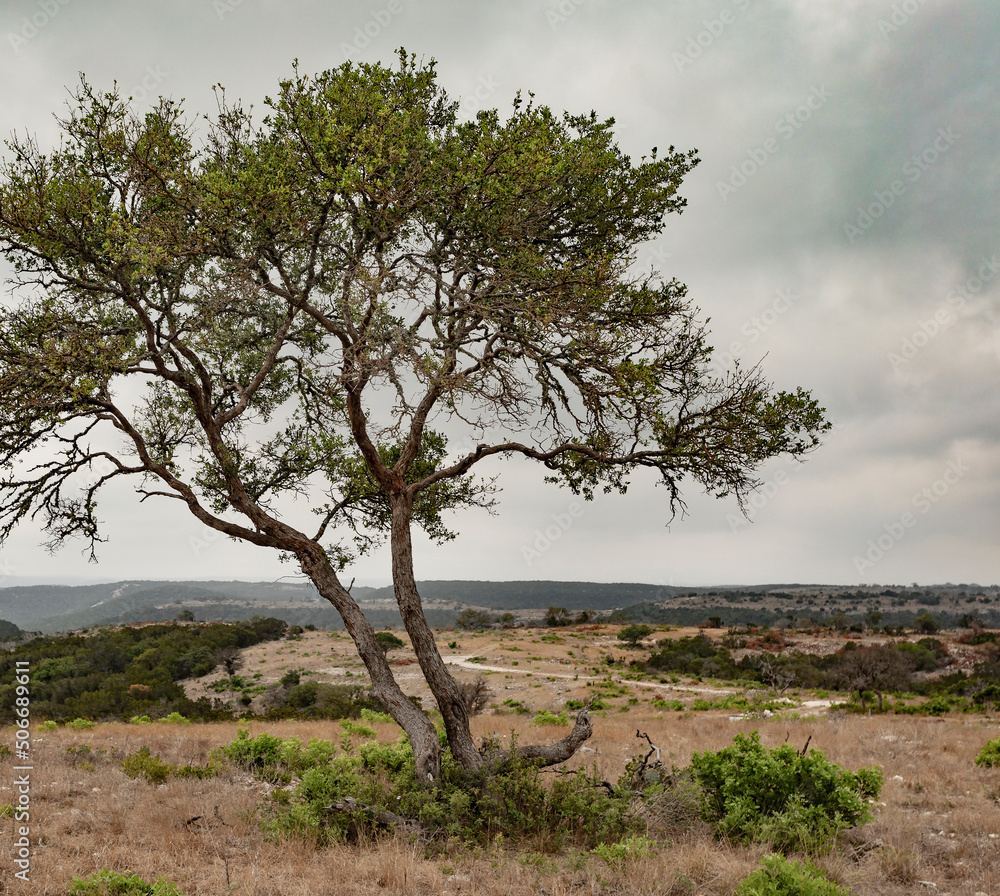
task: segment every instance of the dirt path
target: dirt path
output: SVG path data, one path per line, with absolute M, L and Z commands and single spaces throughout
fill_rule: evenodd
M 492 666 L 473 661 L 473 656 L 452 656 L 445 657 L 445 662 L 470 671 L 485 671 L 508 674 L 543 675 L 547 678 L 570 680 L 582 685 L 611 679 L 614 683 L 627 687 L 631 686 L 648 688 L 669 693 L 684 694 L 698 693 L 721 697 L 734 694 L 742 694 L 746 689 L 734 687 L 723 687 L 700 685 L 686 685 L 621 678 L 610 675 L 603 677 L 555 672 L 541 672 L 535 669 L 511 667 Z M 818 714 L 833 705 L 830 699 L 805 701 L 799 704 L 799 708 L 812 715 Z M 793 701 L 795 697 L 788 697 L 788 701 Z

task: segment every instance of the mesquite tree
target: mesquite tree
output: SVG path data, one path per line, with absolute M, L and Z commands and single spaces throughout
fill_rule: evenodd
M 670 513 L 683 508 L 678 485 L 687 476 L 716 495 L 748 496 L 758 464 L 777 454 L 802 455 L 827 427 L 821 408 L 803 391 L 777 393 L 756 369 L 713 374 L 705 331 L 679 282 L 634 272 L 635 246 L 659 232 L 665 215 L 683 209 L 676 189 L 697 158 L 673 149 L 633 162 L 615 145 L 611 119 L 563 114 L 517 97 L 507 117 L 489 110 L 461 123 L 433 69 L 400 52 L 397 67 L 349 63 L 321 75 L 284 80 L 261 121 L 220 92 L 218 114 L 194 123 L 168 98 L 139 116 L 117 92 L 98 92 L 84 80 L 69 104 L 59 147 L 45 152 L 32 138 L 11 137 L 0 180 L 0 246 L 14 266 L 23 299 L 0 317 L 0 537 L 29 515 L 42 521 L 54 548 L 73 536 L 99 542 L 98 497 L 108 483 L 131 476 L 142 500 L 179 500 L 206 527 L 292 558 L 342 617 L 369 672 L 374 692 L 409 736 L 422 777 L 437 778 L 441 755 L 434 727 L 397 686 L 376 634 L 340 578 L 357 553 L 388 537 L 396 599 L 419 663 L 441 711 L 451 751 L 471 771 L 487 761 L 471 738 L 467 708 L 433 641 L 414 579 L 411 528 L 419 525 L 436 540 L 453 537 L 442 516 L 451 509 L 492 506 L 492 480 L 478 478 L 477 465 L 493 456 L 519 456 L 543 463 L 550 478 L 589 498 L 597 487 L 625 492 L 632 471 L 650 467 L 664 486 Z M 582 711 L 571 734 L 555 745 L 518 748 L 544 764 L 566 760 L 591 733 L 589 717 Z M 444 432 L 468 434 L 450 449 Z M 316 517 L 294 516 L 304 503 Z

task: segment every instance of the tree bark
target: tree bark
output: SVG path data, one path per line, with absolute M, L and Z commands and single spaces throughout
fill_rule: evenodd
M 531 760 L 535 760 L 539 766 L 544 767 L 561 763 L 566 761 L 573 756 L 582 745 L 592 734 L 592 726 L 588 707 L 583 707 L 577 714 L 573 730 L 565 737 L 552 745 L 532 745 L 517 748 L 515 752 L 519 755 Z
M 374 696 L 383 703 L 392 717 L 408 735 L 414 753 L 417 777 L 420 782 L 437 783 L 440 778 L 441 748 L 435 727 L 425 714 L 404 694 L 395 680 L 385 654 L 375 638 L 375 631 L 350 594 L 342 585 L 325 554 L 318 550 L 300 552 L 299 558 L 303 571 L 315 584 L 320 594 L 338 610 L 368 672 Z
M 460 766 L 468 772 L 482 767 L 483 760 L 471 735 L 469 716 L 456 681 L 451 675 L 438 650 L 433 633 L 426 621 L 413 570 L 413 557 L 410 530 L 412 514 L 412 497 L 405 493 L 391 497 L 392 518 L 391 539 L 393 584 L 398 606 L 423 674 L 440 709 L 452 754 Z

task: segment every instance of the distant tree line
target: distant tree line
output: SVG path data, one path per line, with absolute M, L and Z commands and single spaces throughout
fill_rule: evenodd
M 953 661 L 942 641 L 929 636 L 914 642 L 893 642 L 864 646 L 850 640 L 839 652 L 825 656 L 794 652 L 780 652 L 783 638 L 778 632 L 729 633 L 719 645 L 703 634 L 671 640 L 664 638 L 647 658 L 631 660 L 631 666 L 656 675 L 670 673 L 745 682 L 758 682 L 780 692 L 791 686 L 815 689 L 845 690 L 856 694 L 862 711 L 868 708 L 869 693 L 882 710 L 885 693 L 904 691 L 936 698 L 939 709 L 972 708 L 1000 704 L 1000 645 L 997 633 L 974 629 L 965 639 L 967 643 L 983 646 L 981 660 L 970 674 L 960 671 L 946 672 Z M 735 661 L 733 651 L 746 648 L 756 650 Z M 927 672 L 942 673 L 934 677 L 918 676 Z
M 258 617 L 236 624 L 217 623 L 197 626 L 168 624 L 103 629 L 78 635 L 37 637 L 0 655 L 0 723 L 14 720 L 14 671 L 17 661 L 29 662 L 32 716 L 35 720 L 87 718 L 97 720 L 127 719 L 133 716 L 161 717 L 176 711 L 189 718 L 207 719 L 231 717 L 231 710 L 207 700 L 191 701 L 178 682 L 210 674 L 217 666 L 232 663 L 239 649 L 283 637 L 288 626 L 280 619 Z

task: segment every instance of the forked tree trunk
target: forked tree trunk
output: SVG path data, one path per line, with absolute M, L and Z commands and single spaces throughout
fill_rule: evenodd
M 348 631 L 369 674 L 373 693 L 408 736 L 414 753 L 417 777 L 420 782 L 435 783 L 440 779 L 441 750 L 436 729 L 431 721 L 401 690 L 393 675 L 387 659 L 375 637 L 375 631 L 350 594 L 342 585 L 325 555 L 320 552 L 303 552 L 298 555 L 303 571 L 315 584 L 320 594 L 332 604 L 340 614 Z
M 451 675 L 438 650 L 432 631 L 426 622 L 414 575 L 410 525 L 412 513 L 412 500 L 402 496 L 393 499 L 391 537 L 393 581 L 397 603 L 423 673 L 441 711 L 450 748 L 458 764 L 468 772 L 482 768 L 487 764 L 500 769 L 510 758 L 510 754 L 502 753 L 486 758 L 477 748 L 470 731 L 469 716 L 456 681 Z M 542 767 L 567 761 L 593 733 L 588 707 L 579 710 L 572 733 L 554 744 L 516 747 L 516 753 L 534 761 Z

